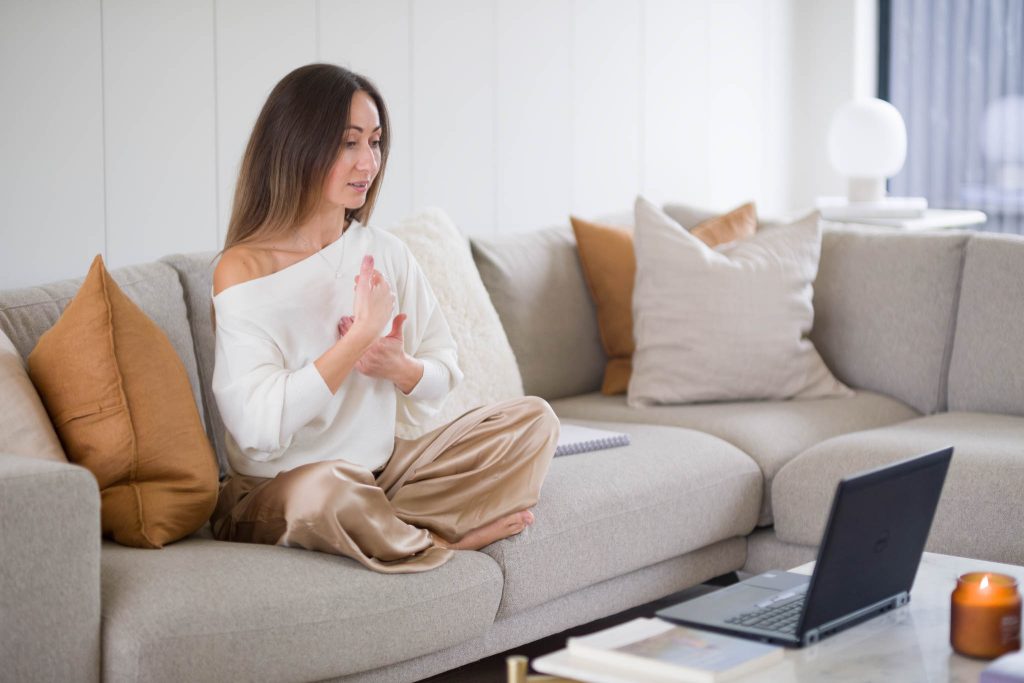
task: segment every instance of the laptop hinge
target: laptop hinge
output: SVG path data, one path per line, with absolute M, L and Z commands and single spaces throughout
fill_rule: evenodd
M 894 608 L 906 605 L 909 601 L 909 595 L 907 591 L 903 591 L 895 596 L 885 599 L 814 628 L 805 630 L 801 639 L 804 645 L 810 645 L 818 642 L 823 635 L 846 624 L 857 620 L 874 612 L 881 611 L 888 608 Z

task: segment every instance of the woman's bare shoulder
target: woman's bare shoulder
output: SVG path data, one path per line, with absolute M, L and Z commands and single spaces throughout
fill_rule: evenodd
M 274 260 L 266 248 L 240 244 L 231 247 L 223 253 L 213 275 L 214 296 L 230 287 L 271 274 L 275 269 Z

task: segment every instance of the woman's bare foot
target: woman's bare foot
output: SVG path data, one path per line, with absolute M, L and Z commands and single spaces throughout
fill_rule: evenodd
M 446 548 L 468 550 L 478 550 L 497 541 L 520 533 L 535 520 L 533 513 L 527 509 L 503 517 L 491 523 L 468 532 L 458 543 L 449 543 L 432 533 L 436 544 Z

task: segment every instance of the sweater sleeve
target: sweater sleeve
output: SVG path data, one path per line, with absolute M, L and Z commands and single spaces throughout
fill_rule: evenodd
M 424 371 L 420 380 L 408 395 L 396 389 L 398 396 L 397 421 L 410 426 L 417 426 L 439 411 L 450 391 L 462 381 L 463 375 L 458 365 L 456 345 L 438 302 L 423 271 L 406 246 L 402 244 L 405 266 L 397 276 L 396 289 L 399 299 L 399 311 L 407 314 L 408 318 L 404 330 L 405 352 L 423 363 Z
M 295 433 L 321 412 L 333 396 L 313 362 L 298 369 L 284 368 L 284 357 L 274 341 L 253 322 L 218 307 L 216 314 L 215 366 L 212 387 L 224 424 L 245 456 L 253 461 L 264 462 L 279 458 L 291 443 Z

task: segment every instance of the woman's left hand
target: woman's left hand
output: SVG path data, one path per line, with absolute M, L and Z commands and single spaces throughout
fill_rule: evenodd
M 402 328 L 407 317 L 405 313 L 395 317 L 389 334 L 376 340 L 363 354 L 356 364 L 356 369 L 365 375 L 391 381 L 405 393 L 409 393 L 415 386 L 422 374 L 421 364 L 415 359 L 407 355 L 404 350 L 404 337 Z M 354 319 L 350 316 L 344 316 L 338 324 L 339 333 L 344 336 L 352 326 Z

